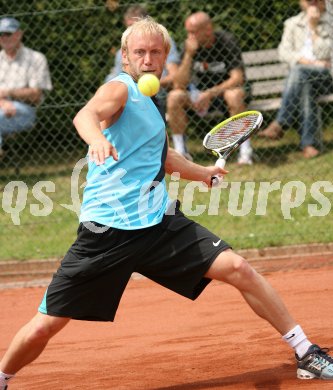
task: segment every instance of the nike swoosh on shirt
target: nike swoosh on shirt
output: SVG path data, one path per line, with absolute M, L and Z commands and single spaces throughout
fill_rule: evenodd
M 131 101 L 134 102 L 138 102 L 141 100 L 139 99 L 131 98 Z
M 221 241 L 220 239 L 219 241 L 215 242 L 213 242 L 213 246 L 217 247 L 219 245 Z

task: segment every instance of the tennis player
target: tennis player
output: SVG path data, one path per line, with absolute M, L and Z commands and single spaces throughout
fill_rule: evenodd
M 185 217 L 178 205 L 170 201 L 166 190 L 165 173 L 179 172 L 182 178 L 204 182 L 209 186 L 213 175 L 228 173 L 224 169 L 213 166 L 203 167 L 187 160 L 168 147 L 164 118 L 153 99 L 141 95 L 137 87 L 138 77 L 147 71 L 160 77 L 170 48 L 170 38 L 166 29 L 151 18 L 145 18 L 132 25 L 123 33 L 121 45 L 124 72 L 108 83 L 100 87 L 90 101 L 82 108 L 74 119 L 74 123 L 80 135 L 89 146 L 89 167 L 83 200 L 77 239 L 68 251 L 47 290 L 36 315 L 15 336 L 0 364 L 0 390 L 7 389 L 8 381 L 23 367 L 35 360 L 42 352 L 50 339 L 71 320 L 113 321 L 123 292 L 132 272 L 136 271 L 169 289 L 194 301 L 213 278 L 236 287 L 257 315 L 268 321 L 295 351 L 299 378 L 333 379 L 333 360 L 324 350 L 310 342 L 299 325 L 293 319 L 275 290 L 241 257 L 232 251 L 229 244 L 203 227 Z

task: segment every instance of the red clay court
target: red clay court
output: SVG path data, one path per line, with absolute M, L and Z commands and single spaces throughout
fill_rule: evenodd
M 333 389 L 333 383 L 315 380 L 301 381 L 296 379 L 296 370 L 293 352 L 267 323 L 256 317 L 243 301 L 238 292 L 231 287 L 217 282 L 212 282 L 194 303 L 163 288 L 146 279 L 131 280 L 122 300 L 115 323 L 98 323 L 73 321 L 52 340 L 45 351 L 34 363 L 22 370 L 10 384 L 10 390 L 81 389 L 151 390 L 258 389 L 278 390 L 301 389 Z M 280 292 L 286 303 L 311 340 L 323 347 L 333 348 L 333 255 L 324 261 L 318 262 L 315 257 L 311 264 L 295 267 L 281 266 L 279 271 L 266 269 L 266 277 Z M 1 310 L 0 315 L 0 356 L 3 352 L 16 332 L 35 312 L 44 292 L 44 287 L 0 289 Z

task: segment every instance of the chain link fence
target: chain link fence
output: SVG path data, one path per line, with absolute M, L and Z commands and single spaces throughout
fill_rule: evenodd
M 48 60 L 53 87 L 37 110 L 37 122 L 31 130 L 3 139 L 4 154 L 0 161 L 0 174 L 1 196 L 8 183 L 21 181 L 27 184 L 29 190 L 39 181 L 52 180 L 64 186 L 64 192 L 70 193 L 70 176 L 77 161 L 85 155 L 87 148 L 75 131 L 72 121 L 76 113 L 89 99 L 110 72 L 124 27 L 123 16 L 127 8 L 135 3 L 129 1 L 65 0 L 40 0 L 30 1 L 23 0 L 15 2 L 0 1 L 1 16 L 12 16 L 19 20 L 24 34 L 23 42 L 26 46 L 43 53 Z M 275 99 L 281 95 L 282 87 L 281 81 L 274 79 L 274 66 L 265 74 L 260 67 L 264 64 L 276 66 L 277 58 L 266 56 L 276 49 L 281 39 L 284 20 L 300 12 L 299 1 L 272 1 L 265 0 L 258 2 L 253 0 L 228 2 L 219 0 L 206 1 L 168 0 L 156 0 L 141 3 L 151 16 L 167 27 L 181 52 L 186 35 L 184 24 L 185 18 L 191 13 L 199 10 L 207 12 L 212 18 L 216 29 L 227 29 L 236 36 L 244 56 L 246 71 L 252 83 L 252 107 L 255 100 Z M 332 124 L 333 103 L 323 102 L 321 106 L 321 125 L 323 137 L 323 153 L 317 161 L 303 159 L 299 147 L 299 135 L 296 129 L 290 129 L 280 141 L 269 141 L 258 138 L 253 138 L 254 164 L 250 167 L 238 167 L 235 160 L 230 161 L 229 169 L 233 172 L 233 180 L 240 182 L 282 181 L 301 180 L 305 171 L 309 181 L 332 181 L 330 156 L 333 148 L 333 133 Z M 206 164 L 213 161 L 211 156 L 203 151 L 202 140 L 212 123 L 193 117 L 187 131 L 190 151 L 196 161 Z M 54 226 L 67 224 L 68 219 L 56 214 L 43 219 L 27 217 L 20 220 L 20 227 L 27 230 L 34 228 L 38 225 L 38 229 L 48 229 L 51 241 L 56 241 Z M 19 235 L 16 224 L 1 209 L 0 229 L 3 239 L 5 231 L 12 236 Z M 276 117 L 276 107 L 264 108 L 264 128 Z M 57 195 L 57 187 L 53 192 L 57 203 L 68 203 L 63 194 Z M 218 229 L 222 222 L 219 217 L 213 223 Z M 324 236 L 326 241 L 332 240 L 326 229 Z M 70 220 L 76 220 L 76 216 L 68 210 Z M 61 255 L 61 249 L 54 249 L 53 255 Z M 38 249 L 29 254 L 38 258 Z M 7 252 L 2 256 L 9 259 L 13 255 Z M 256 80 L 259 70 L 260 78 Z

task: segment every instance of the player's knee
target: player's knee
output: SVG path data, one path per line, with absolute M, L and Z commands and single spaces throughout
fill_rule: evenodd
M 47 341 L 60 330 L 63 328 L 68 321 L 68 319 L 57 318 L 41 317 L 36 316 L 31 322 L 26 325 L 28 330 L 26 333 L 27 341 L 31 343 L 38 343 Z
M 232 270 L 237 273 L 246 275 L 249 271 L 249 265 L 246 260 L 242 257 L 238 255 L 235 255 L 233 259 L 232 266 Z
M 253 279 L 255 276 L 255 272 L 254 270 L 246 260 L 242 257 L 238 255 L 235 255 L 232 262 L 232 266 L 229 275 L 229 281 L 233 284 L 238 284 L 240 280 L 243 284 L 247 283 L 251 283 Z
M 36 344 L 43 343 L 51 338 L 53 334 L 52 329 L 50 326 L 42 323 L 35 323 L 30 327 L 29 332 L 28 332 L 26 337 L 26 341 L 31 344 Z

